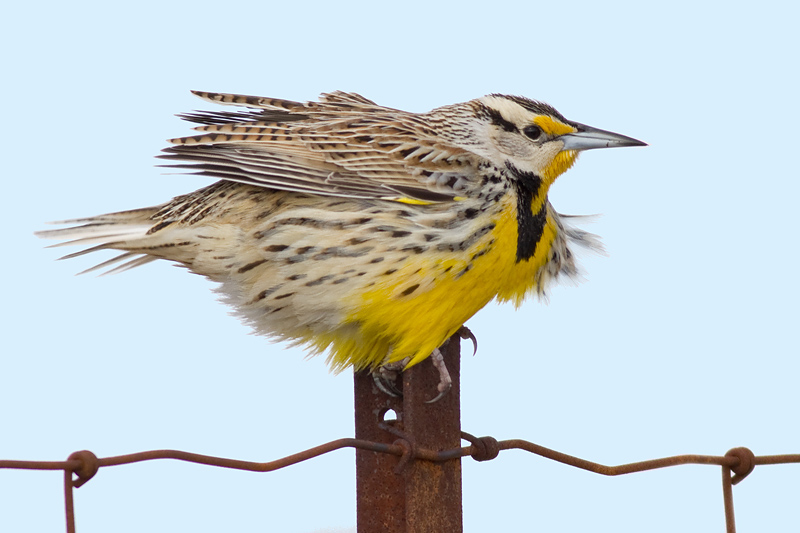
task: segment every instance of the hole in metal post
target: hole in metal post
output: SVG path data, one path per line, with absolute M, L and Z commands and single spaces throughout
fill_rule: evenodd
M 381 421 L 387 423 L 393 423 L 397 421 L 397 412 L 390 408 L 382 410 L 380 414 Z

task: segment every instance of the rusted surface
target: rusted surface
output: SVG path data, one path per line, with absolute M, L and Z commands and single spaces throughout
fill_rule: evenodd
M 734 454 L 723 456 L 695 455 L 691 454 L 667 457 L 613 466 L 604 465 L 558 452 L 523 439 L 496 440 L 492 437 L 475 437 L 462 431 L 463 439 L 487 442 L 439 451 L 418 446 L 413 449 L 413 458 L 436 462 L 448 461 L 452 459 L 471 456 L 480 461 L 494 459 L 496 451 L 523 450 L 564 464 L 607 476 L 614 476 L 688 464 L 722 466 L 733 470 L 734 474 L 741 475 L 736 472 L 741 460 Z M 175 450 L 154 450 L 96 459 L 99 468 L 163 459 L 179 460 L 204 465 L 257 472 L 271 472 L 344 448 L 352 448 L 395 456 L 394 465 L 408 450 L 400 434 L 390 444 L 361 439 L 341 438 L 270 462 L 255 462 L 224 458 Z M 0 460 L 0 469 L 51 470 L 71 471 L 78 477 L 88 469 L 81 458 L 64 461 Z M 800 464 L 800 454 L 753 456 L 752 464 L 756 466 L 763 465 Z M 487 457 L 484 449 L 495 449 Z M 83 484 L 76 480 L 75 485 Z
M 269 462 L 250 462 L 173 450 L 155 450 L 99 459 L 89 451 L 75 452 L 65 461 L 38 461 L 0 460 L 0 469 L 63 470 L 67 533 L 75 533 L 73 490 L 93 478 L 100 468 L 160 459 L 178 460 L 219 467 L 258 472 L 274 471 L 343 448 L 356 448 L 359 533 L 448 533 L 461 531 L 461 479 L 460 458 L 470 456 L 479 461 L 489 461 L 505 450 L 519 449 L 571 466 L 607 476 L 615 476 L 687 464 L 720 465 L 723 472 L 723 495 L 727 532 L 735 532 L 732 487 L 751 473 L 756 466 L 800 463 L 800 454 L 755 456 L 748 448 L 734 448 L 723 456 L 681 455 L 614 466 L 608 466 L 572 456 L 520 439 L 498 441 L 492 437 L 477 437 L 459 431 L 459 370 L 458 343 L 454 341 L 442 351 L 453 381 L 453 387 L 447 396 L 432 405 L 425 402 L 437 394 L 438 373 L 428 364 L 417 365 L 406 373 L 402 385 L 404 392 L 403 399 L 389 397 L 376 389 L 369 375 L 356 376 L 356 438 L 339 439 Z M 387 409 L 393 409 L 399 418 L 395 424 L 383 423 L 382 414 Z M 470 442 L 470 446 L 460 447 L 460 438 Z
M 377 389 L 371 376 L 364 372 L 355 376 L 356 438 L 401 445 L 405 453 L 399 458 L 364 450 L 356 451 L 357 495 L 357 528 L 359 533 L 458 533 L 462 531 L 461 508 L 461 452 L 441 458 L 439 452 L 460 448 L 459 337 L 454 337 L 441 349 L 453 383 L 449 392 L 436 403 L 426 403 L 437 394 L 438 372 L 426 361 L 402 373 L 402 398 L 392 398 Z M 392 423 L 383 422 L 383 415 L 389 408 L 396 412 L 397 420 Z
M 726 528 L 726 533 L 735 533 L 736 530 L 735 523 L 733 497 L 732 485 L 733 487 L 732 476 L 733 468 L 722 467 L 722 483 L 723 499 Z
M 427 361 L 417 365 L 403 373 L 403 413 L 404 431 L 413 437 L 413 447 L 438 452 L 460 447 L 461 436 L 460 417 L 460 353 L 458 336 L 453 336 L 441 349 L 447 367 L 453 382 L 452 387 L 446 395 L 435 403 L 427 403 L 436 393 L 439 375 Z M 419 459 L 412 461 L 404 471 L 407 533 L 458 533 L 463 531 L 462 518 L 461 462 L 459 457 L 447 461 L 437 462 Z
M 356 449 L 356 471 L 357 521 L 359 533 L 406 533 L 404 484 L 401 477 L 393 472 L 401 458 L 397 456 L 361 449 Z M 401 426 L 402 399 L 391 397 L 378 390 L 371 375 L 365 371 L 354 375 L 355 399 L 355 438 L 390 445 L 398 438 L 381 427 L 384 423 L 384 414 L 389 410 L 394 411 L 398 418 L 396 425 Z
M 258 472 L 274 471 L 343 448 L 356 448 L 359 459 L 358 467 L 365 477 L 359 477 L 359 524 L 365 524 L 358 533 L 420 531 L 461 531 L 459 499 L 457 523 L 454 517 L 456 506 L 454 496 L 460 487 L 460 457 L 470 456 L 479 461 L 487 461 L 496 457 L 500 451 L 515 449 L 524 450 L 548 459 L 603 475 L 614 476 L 687 464 L 720 465 L 723 471 L 723 495 L 727 532 L 735 532 L 732 486 L 753 471 L 755 466 L 800 463 L 800 454 L 755 456 L 748 448 L 733 448 L 725 456 L 685 455 L 668 457 L 614 466 L 603 465 L 572 456 L 520 439 L 498 441 L 492 437 L 477 437 L 461 432 L 462 438 L 470 442 L 471 446 L 443 449 L 423 447 L 419 442 L 434 442 L 436 438 L 451 438 L 450 433 L 442 429 L 444 422 L 419 412 L 413 424 L 432 424 L 437 437 L 430 440 L 405 432 L 399 423 L 381 427 L 369 413 L 381 413 L 381 409 L 397 404 L 397 413 L 404 413 L 399 400 L 374 394 L 377 410 L 361 411 L 368 423 L 359 429 L 365 437 L 373 433 L 380 442 L 369 439 L 340 439 L 269 462 L 250 462 L 173 450 L 155 450 L 99 459 L 88 451 L 76 452 L 66 461 L 38 461 L 0 460 L 0 469 L 63 470 L 67 532 L 75 533 L 73 490 L 92 478 L 99 468 L 160 459 L 172 459 L 219 467 Z M 419 466 L 427 463 L 459 464 L 459 468 L 447 470 L 443 474 Z M 386 483 L 394 492 L 378 492 L 379 483 Z M 444 503 L 440 509 L 430 509 L 425 507 L 435 505 L 441 497 Z M 421 529 L 423 524 L 432 524 L 445 529 Z M 458 362 L 448 361 L 449 367 L 456 369 Z M 371 391 L 372 384 L 361 383 Z M 408 529 L 409 523 L 417 530 Z M 382 457 L 386 462 L 376 462 Z
M 606 476 L 615 476 L 644 471 L 687 464 L 694 464 L 717 465 L 732 468 L 739 466 L 739 458 L 732 456 L 686 455 L 674 456 L 614 466 L 609 466 L 568 455 L 521 439 L 511 439 L 497 442 L 500 450 L 518 449 L 527 451 L 548 459 L 556 461 L 571 466 Z M 468 455 L 472 455 L 473 451 L 471 449 Z
M 75 523 L 73 491 L 74 484 L 73 479 L 73 472 L 68 469 L 64 469 L 64 492 L 66 528 L 67 533 L 76 533 Z

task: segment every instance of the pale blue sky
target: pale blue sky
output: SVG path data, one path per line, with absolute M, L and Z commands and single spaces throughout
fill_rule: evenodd
M 322 359 L 305 360 L 302 352 L 251 335 L 216 302 L 211 283 L 164 263 L 109 277 L 72 276 L 102 258 L 54 262 L 60 254 L 32 235 L 44 222 L 157 204 L 208 183 L 192 176 L 164 176 L 153 158 L 167 139 L 189 131 L 173 114 L 206 107 L 189 89 L 246 93 L 304 100 L 333 89 L 356 91 L 386 106 L 422 111 L 497 91 L 545 100 L 573 120 L 643 139 L 649 148 L 588 152 L 553 188 L 550 199 L 562 213 L 604 215 L 586 228 L 602 236 L 609 256 L 584 256 L 585 283 L 553 290 L 548 306 L 532 300 L 521 308 L 489 306 L 468 323 L 480 340 L 480 352 L 462 363 L 463 429 L 474 434 L 525 439 L 594 461 L 615 464 L 683 453 L 720 454 L 735 446 L 748 446 L 757 454 L 800 453 L 798 332 L 798 132 L 798 10 L 794 2 L 671 2 L 668 6 L 633 2 L 364 3 L 144 2 L 120 6 L 102 2 L 44 2 L 6 7 L 0 25 L 3 54 L 4 254 L 2 277 L 6 282 L 0 370 L 0 459 L 62 460 L 75 450 L 90 449 L 101 457 L 165 447 L 255 461 L 267 461 L 352 433 L 352 376 L 329 374 Z M 340 451 L 273 474 L 244 473 L 165 461 L 104 469 L 75 495 L 78 532 L 269 531 L 304 533 L 355 526 L 353 451 Z M 465 531 L 612 531 L 616 532 L 723 531 L 719 468 L 691 466 L 607 479 L 518 452 L 504 452 L 495 462 L 463 461 Z M 760 467 L 733 492 L 740 531 L 798 531 L 799 465 Z M 0 531 L 60 531 L 64 528 L 60 473 L 0 471 Z

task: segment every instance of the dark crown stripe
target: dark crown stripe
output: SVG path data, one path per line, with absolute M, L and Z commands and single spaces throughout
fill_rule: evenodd
M 512 122 L 508 120 L 496 109 L 481 103 L 477 109 L 477 113 L 484 118 L 488 118 L 491 122 L 493 124 L 509 132 L 518 132 L 519 130 L 517 126 Z
M 496 94 L 492 94 L 491 96 L 505 98 L 514 102 L 527 110 L 539 115 L 548 115 L 556 118 L 565 123 L 569 124 L 570 122 L 559 112 L 554 108 L 548 104 L 520 96 Z

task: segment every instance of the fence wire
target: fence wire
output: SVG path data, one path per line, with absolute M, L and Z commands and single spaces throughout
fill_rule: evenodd
M 679 455 L 613 466 L 604 465 L 559 452 L 522 439 L 497 440 L 492 437 L 476 437 L 463 431 L 460 436 L 471 445 L 442 451 L 436 451 L 414 446 L 414 440 L 388 425 L 384 428 L 400 437 L 393 444 L 387 444 L 352 438 L 342 438 L 270 462 L 252 462 L 172 450 L 155 450 L 102 458 L 87 450 L 75 452 L 65 461 L 34 461 L 0 460 L 0 469 L 59 470 L 64 471 L 64 495 L 67 533 L 75 533 L 73 488 L 79 488 L 95 476 L 100 468 L 163 459 L 169 459 L 225 468 L 257 472 L 267 472 L 281 469 L 344 448 L 352 448 L 400 456 L 396 470 L 398 474 L 412 459 L 439 462 L 471 457 L 479 462 L 495 459 L 501 451 L 518 449 L 574 467 L 607 476 L 615 476 L 687 464 L 714 465 L 722 467 L 722 485 L 727 533 L 735 533 L 732 486 L 740 482 L 751 473 L 756 466 L 795 463 L 800 463 L 800 454 L 755 456 L 747 447 L 732 448 L 723 456 L 695 455 Z

